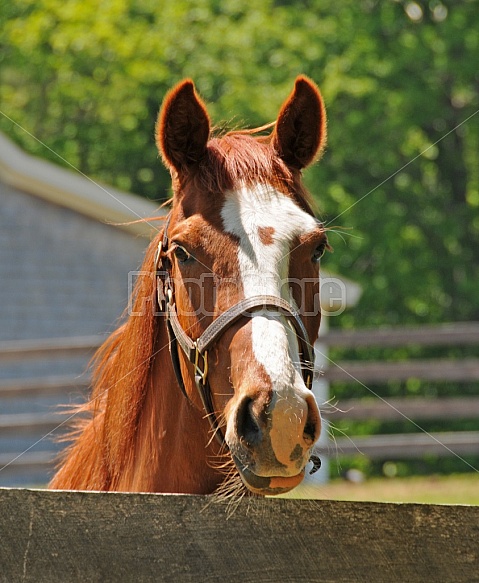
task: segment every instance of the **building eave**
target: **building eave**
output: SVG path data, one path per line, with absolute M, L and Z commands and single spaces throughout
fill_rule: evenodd
M 118 190 L 108 185 L 104 185 L 78 172 L 66 169 L 26 153 L 0 132 L 0 180 L 17 189 L 43 199 L 47 201 L 70 209 L 106 224 L 112 225 L 136 235 L 151 238 L 158 229 L 161 222 L 144 220 L 164 215 L 165 212 L 152 202 L 138 196 Z

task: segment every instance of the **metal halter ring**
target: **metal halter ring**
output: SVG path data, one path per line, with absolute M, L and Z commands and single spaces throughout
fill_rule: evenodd
M 202 354 L 198 349 L 195 342 L 195 360 L 194 365 L 195 371 L 195 375 L 200 382 L 205 386 L 208 374 L 208 351 L 206 351 Z M 203 371 L 199 366 L 199 361 L 200 355 L 203 359 Z

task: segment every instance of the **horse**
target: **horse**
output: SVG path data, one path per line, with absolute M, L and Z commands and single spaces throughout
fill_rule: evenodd
M 148 248 L 133 292 L 132 311 L 99 349 L 94 361 L 91 399 L 81 407 L 83 414 L 50 484 L 52 489 L 210 494 L 219 491 L 228 480 L 237 480 L 247 494 L 263 496 L 285 493 L 300 484 L 321 430 L 321 415 L 312 391 L 313 345 L 318 335 L 321 314 L 319 304 L 319 259 L 329 247 L 324 225 L 314 216 L 311 197 L 302 183 L 302 171 L 320 156 L 326 143 L 326 111 L 319 88 L 306 76 L 298 76 L 274 123 L 258 128 L 214 133 L 206 107 L 190 78 L 176 85 L 165 97 L 156 123 L 155 136 L 159 153 L 172 178 L 172 208 Z

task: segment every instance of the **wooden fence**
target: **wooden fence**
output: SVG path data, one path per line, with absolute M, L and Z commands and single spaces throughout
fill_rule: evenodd
M 426 454 L 437 456 L 468 455 L 479 455 L 479 431 L 434 432 L 430 433 L 421 431 L 421 422 L 428 420 L 466 420 L 479 418 L 479 358 L 444 358 L 426 360 L 410 359 L 399 362 L 344 361 L 330 364 L 323 377 L 333 384 L 338 381 L 359 383 L 371 389 L 369 398 L 338 401 L 335 407 L 326 407 L 323 411 L 327 419 L 398 421 L 409 421 L 415 428 L 417 432 L 404 434 L 338 437 L 329 452 L 340 455 L 362 454 L 374 459 L 402 459 L 422 457 Z M 417 328 L 401 328 L 349 331 L 330 331 L 320 342 L 330 347 L 349 348 L 353 349 L 374 347 L 381 348 L 442 346 L 451 347 L 479 346 L 479 322 L 424 326 Z M 477 396 L 441 397 L 433 398 L 415 397 L 393 398 L 385 397 L 370 387 L 389 381 L 406 381 L 410 379 L 427 380 L 439 385 L 443 382 L 468 383 L 477 383 Z
M 385 421 L 410 420 L 418 428 L 423 420 L 438 419 L 479 419 L 479 358 L 410 360 L 399 362 L 364 362 L 360 361 L 333 363 L 324 371 L 324 376 L 333 386 L 336 381 L 359 382 L 367 386 L 390 380 L 404 381 L 411 378 L 441 382 L 445 380 L 457 382 L 478 382 L 478 396 L 437 398 L 411 397 L 400 399 L 384 398 L 376 393 L 371 393 L 371 398 L 338 402 L 336 407 L 325 407 L 323 411 L 326 418 L 331 420 L 342 419 L 354 420 L 377 419 Z M 337 438 L 336 442 L 322 452 L 323 455 L 346 455 L 360 453 L 375 459 L 394 459 L 417 457 L 429 454 L 441 456 L 479 454 L 479 431 L 425 433 L 419 432 L 398 435 L 350 436 Z M 69 416 L 58 412 L 2 414 L 2 403 L 12 399 L 29 400 L 52 396 L 60 403 L 65 402 L 70 391 L 80 391 L 86 394 L 89 382 L 87 378 L 55 377 L 0 381 L 0 439 L 18 435 L 28 435 L 33 443 L 61 430 Z M 479 323 L 456 323 L 437 326 L 351 331 L 329 331 L 320 342 L 330 347 L 357 348 L 361 347 L 436 346 L 479 346 Z M 0 364 L 30 360 L 40 362 L 45 359 L 56 358 L 84 357 L 86 363 L 103 339 L 95 336 L 59 339 L 7 342 L 0 342 Z M 54 456 L 52 451 L 38 451 L 34 448 L 26 452 L 0 453 L 0 484 L 6 475 L 27 474 L 35 469 L 51 469 Z
M 473 583 L 479 581 L 479 507 L 363 503 L 244 498 L 231 515 L 223 505 L 205 496 L 0 490 L 0 582 L 64 583 L 89 581 L 105 583 L 123 581 L 147 582 L 210 583 L 352 583 Z
M 21 483 L 45 483 L 52 470 L 58 449 L 53 442 L 68 425 L 70 415 L 62 408 L 43 406 L 38 404 L 56 402 L 59 406 L 68 403 L 71 393 L 87 397 L 90 380 L 87 375 L 77 377 L 61 375 L 32 378 L 0 379 L 0 484 Z M 84 362 L 83 369 L 104 339 L 99 336 L 78 337 L 0 342 L 0 366 L 26 363 L 41 363 L 45 361 L 59 362 L 63 359 L 78 359 Z M 1 446 L 9 440 L 16 440 L 20 437 L 28 438 L 30 445 L 18 451 L 5 452 Z M 27 412 L 4 413 L 9 403 L 22 403 Z M 28 403 L 33 403 L 29 409 Z

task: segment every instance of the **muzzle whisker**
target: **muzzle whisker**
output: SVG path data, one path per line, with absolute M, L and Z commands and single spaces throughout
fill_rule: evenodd
M 219 432 L 225 429 L 226 425 L 226 421 L 223 412 L 216 411 L 212 411 L 212 412 L 204 414 L 203 419 L 217 419 L 217 425 L 213 430 L 212 426 L 210 430 L 211 435 L 207 443 L 207 447 L 210 446 L 214 439 L 216 439 Z M 221 445 L 221 452 L 227 453 L 227 444 L 223 441 Z

